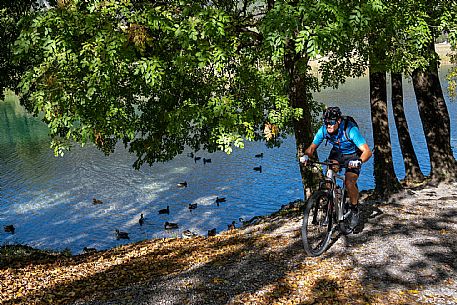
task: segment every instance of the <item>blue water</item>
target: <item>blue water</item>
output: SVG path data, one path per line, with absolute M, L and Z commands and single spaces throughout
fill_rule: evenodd
M 0 110 L 2 126 L 0 136 L 0 225 L 14 224 L 17 232 L 13 235 L 0 231 L 0 243 L 21 243 L 40 248 L 71 249 L 73 253 L 79 253 L 84 246 L 100 249 L 108 248 L 128 241 L 117 241 L 113 230 L 118 229 L 129 232 L 132 241 L 164 236 L 180 236 L 180 232 L 186 229 L 205 236 L 208 229 L 226 230 L 229 223 L 240 218 L 248 219 L 256 215 L 271 213 L 287 202 L 302 198 L 301 184 L 295 161 L 294 138 L 287 139 L 281 148 L 270 150 L 260 143 L 247 142 L 245 150 L 236 150 L 230 155 L 221 152 L 210 154 L 202 152 L 196 154 L 203 158 L 211 158 L 211 163 L 203 164 L 202 160 L 195 161 L 187 156 L 187 151 L 170 162 L 156 164 L 152 167 L 144 166 L 138 172 L 132 168 L 134 158 L 120 145 L 113 155 L 107 157 L 92 146 L 84 148 L 76 147 L 62 158 L 56 158 L 48 148 L 49 141 L 42 125 L 34 119 L 15 113 L 4 104 L 0 104 Z M 164 231 L 163 226 L 165 221 L 178 222 L 180 230 Z M 170 215 L 159 215 L 158 210 L 169 205 Z M 141 213 L 145 214 L 146 224 L 139 227 L 138 220 Z M 188 188 L 180 189 L 176 185 L 183 181 L 188 181 Z M 216 205 L 215 200 L 217 196 L 226 198 L 226 202 Z M 188 208 L 189 203 L 197 203 L 197 208 L 191 212 Z M 102 200 L 104 204 L 92 205 L 92 198 Z M 256 158 L 254 154 L 264 152 L 264 158 Z M 262 165 L 262 174 L 252 168 Z M 11 133 L 5 123 L 7 117 Z M 4 110 L 10 111 L 6 117 Z
M 29 116 L 13 101 L 0 104 L 0 225 L 13 224 L 16 228 L 15 235 L 0 231 L 0 244 L 11 243 L 21 243 L 44 249 L 69 249 L 74 253 L 80 253 L 83 247 L 108 248 L 121 244 L 155 237 L 178 236 L 186 229 L 205 236 L 208 229 L 226 230 L 228 224 L 235 220 L 239 225 L 239 218 L 248 219 L 257 215 L 264 215 L 277 210 L 281 205 L 304 197 L 295 152 L 295 141 L 293 137 L 286 139 L 280 148 L 268 149 L 261 143 L 247 142 L 244 150 L 236 150 L 230 155 L 220 152 L 209 154 L 201 151 L 196 154 L 203 158 L 211 158 L 211 163 L 203 164 L 202 160 L 196 161 L 186 155 L 190 149 L 170 162 L 146 166 L 137 171 L 130 167 L 135 159 L 120 146 L 113 155 L 107 157 L 90 145 L 84 148 L 76 147 L 62 157 L 54 157 L 50 149 L 46 127 L 38 120 Z M 315 95 L 316 99 L 328 105 L 337 105 L 356 118 L 368 142 L 372 146 L 368 85 L 368 78 L 350 80 L 338 90 L 325 90 Z M 425 174 L 429 172 L 427 151 L 411 85 L 405 80 L 405 108 L 411 133 L 420 163 Z M 399 179 L 404 176 L 403 162 L 395 133 L 393 118 L 390 119 L 395 167 Z M 361 189 L 374 188 L 371 160 L 364 168 L 358 183 Z M 162 227 L 165 221 L 176 222 L 181 226 L 178 230 L 167 231 Z M 116 240 L 114 229 L 129 232 L 130 240 Z M 457 107 L 455 103 L 448 102 L 451 122 L 455 122 Z M 169 205 L 170 215 L 159 215 L 157 211 Z M 325 158 L 330 147 L 319 148 L 320 158 Z M 456 152 L 457 133 L 452 129 L 452 144 Z M 147 220 L 142 227 L 137 222 L 142 212 Z M 188 187 L 181 189 L 175 185 L 183 181 L 188 181 Z M 215 200 L 217 196 L 226 198 L 226 202 L 216 205 Z M 189 203 L 197 203 L 197 208 L 191 212 L 188 208 Z M 92 198 L 102 200 L 104 204 L 92 205 Z M 256 166 L 262 165 L 262 173 L 252 170 Z M 256 159 L 255 154 L 262 153 L 265 157 Z

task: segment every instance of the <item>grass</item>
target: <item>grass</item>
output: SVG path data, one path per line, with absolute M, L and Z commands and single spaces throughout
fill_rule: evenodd
M 26 245 L 15 244 L 13 245 L 2 245 L 0 248 L 0 267 L 13 265 L 17 263 L 28 262 L 35 262 L 46 261 L 50 259 L 54 259 L 60 257 L 68 257 L 72 256 L 71 252 L 68 248 L 62 251 L 46 250 L 42 250 L 36 249 Z

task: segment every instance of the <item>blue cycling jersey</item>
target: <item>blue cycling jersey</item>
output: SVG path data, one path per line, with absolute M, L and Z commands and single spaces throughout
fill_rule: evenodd
M 358 127 L 352 122 L 348 121 L 345 133 L 343 123 L 342 121 L 339 125 L 338 132 L 334 135 L 330 135 L 327 131 L 326 126 L 321 126 L 314 138 L 313 143 L 318 146 L 325 140 L 328 140 L 333 146 L 333 148 L 337 149 L 343 154 L 351 154 L 356 153 L 358 147 L 367 143 L 364 138 L 361 134 Z

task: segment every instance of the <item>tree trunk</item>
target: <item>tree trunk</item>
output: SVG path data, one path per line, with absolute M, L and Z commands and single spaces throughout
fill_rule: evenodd
M 403 100 L 402 73 L 391 73 L 392 91 L 392 105 L 395 123 L 397 131 L 400 146 L 403 157 L 405 170 L 405 177 L 404 181 L 407 185 L 420 182 L 424 180 L 424 176 L 420 168 L 418 160 L 412 143 L 406 118 L 404 111 Z
M 296 141 L 297 155 L 299 156 L 303 155 L 305 150 L 311 143 L 314 137 L 312 125 L 312 118 L 309 104 L 310 102 L 308 96 L 306 79 L 306 75 L 302 74 L 297 67 L 300 64 L 306 63 L 307 59 L 294 54 L 285 55 L 285 67 L 288 73 L 289 79 L 289 101 L 293 108 L 300 108 L 303 110 L 303 114 L 301 118 L 293 121 L 294 127 L 294 132 Z M 318 184 L 316 175 L 311 170 L 309 167 L 305 167 L 300 164 L 300 171 L 304 188 L 304 198 L 306 199 L 310 197 L 311 192 L 315 187 Z
M 430 177 L 435 181 L 441 181 L 445 180 L 450 181 L 457 179 L 457 163 L 453 155 L 450 140 L 450 119 L 438 75 L 437 62 L 431 64 L 426 71 L 416 69 L 412 74 L 413 84 L 420 116 L 427 145 L 431 166 Z M 429 50 L 434 53 L 434 45 L 430 45 Z
M 387 101 L 386 72 L 377 72 L 373 71 L 370 65 L 369 79 L 370 83 L 370 101 L 374 143 L 375 147 L 374 156 L 374 167 L 375 189 L 375 193 L 380 196 L 384 196 L 396 192 L 399 188 L 399 184 L 394 171 L 390 135 L 388 122 Z

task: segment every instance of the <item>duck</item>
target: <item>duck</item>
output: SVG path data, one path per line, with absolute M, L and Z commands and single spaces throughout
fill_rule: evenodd
M 143 225 L 145 221 L 144 218 L 144 217 L 142 212 L 139 219 L 139 223 L 141 227 Z
M 115 230 L 116 234 L 116 238 L 117 240 L 122 239 L 130 239 L 129 236 L 130 235 L 126 232 L 119 231 L 118 229 Z
M 255 157 L 259 158 L 263 158 L 263 153 L 259 153 L 261 154 L 256 154 Z
M 226 200 L 226 198 L 224 197 L 216 197 L 216 203 L 219 203 L 227 201 Z
M 187 181 L 184 181 L 179 183 L 178 182 L 177 187 L 182 188 L 184 188 L 188 186 L 188 185 Z
M 92 248 L 84 247 L 83 250 L 84 253 L 91 253 L 96 252 L 98 251 L 94 248 Z
M 189 204 L 188 208 L 190 209 L 188 210 L 192 210 L 197 208 L 197 203 L 192 203 L 194 204 Z
M 195 164 L 196 162 L 197 161 L 201 159 L 201 157 L 199 157 L 195 156 L 194 159 Z
M 182 238 L 191 238 L 197 236 L 197 234 L 193 232 L 190 231 L 190 230 L 186 230 L 182 232 Z
M 173 229 L 178 229 L 179 227 L 177 223 L 175 223 L 165 222 L 164 227 L 166 230 Z
M 97 204 L 101 204 L 104 202 L 101 200 L 99 200 L 95 198 L 93 198 L 92 202 L 95 206 Z
M 232 223 L 228 225 L 228 230 L 234 230 L 235 228 L 235 223 L 237 222 L 233 221 L 232 222 Z
M 168 207 L 160 210 L 159 209 L 159 214 L 169 214 L 169 206 L 166 206 Z
M 203 158 L 203 164 L 210 163 L 211 163 L 212 160 L 210 159 Z
M 251 224 L 255 224 L 259 223 L 262 219 L 262 217 L 260 216 L 254 216 L 254 217 L 247 221 L 247 223 Z
M 214 229 L 208 230 L 208 237 L 213 236 L 217 235 L 216 234 L 216 228 L 212 228 Z
M 254 167 L 253 170 L 256 171 L 262 172 L 262 166 L 257 166 L 259 167 Z
M 245 226 L 249 224 L 250 222 L 249 221 L 245 221 L 244 218 L 240 217 L 239 220 L 239 224 L 240 222 L 242 226 Z
M 12 225 L 8 225 L 4 226 L 4 230 L 5 232 L 9 232 L 13 234 L 15 233 L 15 229 L 14 225 L 10 224 Z

